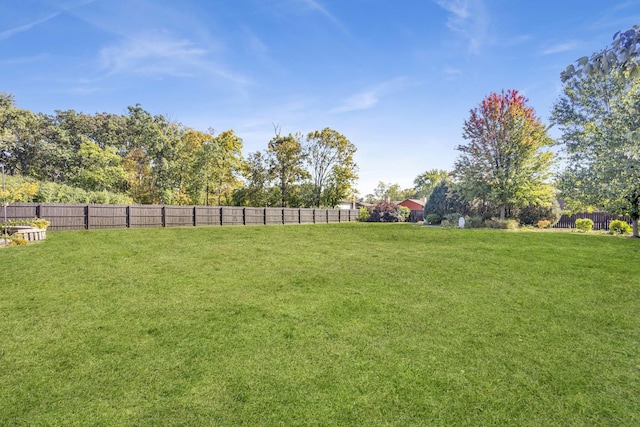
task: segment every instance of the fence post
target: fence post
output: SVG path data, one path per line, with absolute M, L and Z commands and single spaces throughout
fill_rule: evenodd
M 243 225 L 246 225 L 246 207 L 243 207 L 242 210 Z
M 193 211 L 192 219 L 193 221 L 193 225 L 194 227 L 197 226 L 197 208 L 194 204 Z
M 165 227 L 166 225 L 166 207 L 164 206 L 162 206 L 161 211 L 161 219 L 162 227 Z
M 281 209 L 281 222 L 284 226 L 285 222 L 285 209 L 287 208 L 283 207 Z
M 131 218 L 130 220 L 131 215 L 130 210 L 130 205 L 127 205 L 125 209 L 125 213 L 126 217 L 125 221 L 126 223 L 126 228 L 130 228 L 131 224 Z
M 84 208 L 84 228 L 88 230 L 89 228 L 89 205 L 86 205 Z
M 40 214 L 41 210 L 40 208 L 41 206 L 39 203 L 36 207 L 35 212 L 36 212 L 36 216 L 37 218 L 41 218 Z

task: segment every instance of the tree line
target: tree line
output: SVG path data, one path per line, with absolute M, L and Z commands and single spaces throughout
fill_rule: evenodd
M 278 128 L 265 150 L 251 153 L 245 158 L 242 153 L 243 141 L 232 129 L 217 134 L 212 128 L 204 132 L 187 127 L 162 115 L 153 115 L 138 105 L 128 107 L 126 114 L 119 115 L 108 113 L 84 114 L 73 110 L 59 111 L 49 115 L 18 108 L 12 95 L 0 92 L 0 159 L 9 177 L 18 177 L 24 193 L 34 194 L 32 182 L 40 182 L 42 187 L 57 185 L 89 192 L 120 195 L 134 203 L 267 206 L 306 207 L 333 207 L 342 200 L 353 195 L 358 169 L 354 159 L 356 148 L 345 136 L 329 128 L 311 132 L 304 136 L 300 133 L 281 135 Z M 5 200 L 17 191 L 7 190 L 3 195 Z

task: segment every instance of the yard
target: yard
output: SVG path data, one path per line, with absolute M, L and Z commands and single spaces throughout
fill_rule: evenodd
M 547 426 L 640 425 L 640 240 L 569 233 L 442 229 L 401 224 L 368 224 L 350 223 L 294 226 L 168 228 L 50 232 L 44 242 L 0 250 L 0 425 L 398 425 L 434 425 L 451 426 L 508 425 Z

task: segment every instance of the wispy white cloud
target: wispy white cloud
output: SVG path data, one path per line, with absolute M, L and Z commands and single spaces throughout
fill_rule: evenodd
M 438 5 L 450 13 L 447 23 L 447 27 L 451 30 L 462 35 L 469 42 L 469 51 L 473 53 L 479 53 L 488 36 L 490 18 L 487 12 L 483 0 L 434 0 Z
M 369 109 L 373 107 L 378 103 L 379 99 L 379 95 L 374 91 L 366 91 L 356 94 L 352 95 L 345 100 L 342 105 L 330 111 L 332 113 L 341 113 L 360 110 L 365 110 Z
M 131 73 L 142 74 L 160 74 L 182 76 L 191 74 L 189 65 L 199 62 L 207 52 L 203 49 L 196 48 L 189 40 L 172 38 L 168 33 L 155 32 L 124 39 L 118 44 L 103 48 L 100 52 L 101 65 L 111 74 Z
M 615 11 L 616 10 L 622 10 L 630 8 L 634 8 L 640 5 L 640 0 L 629 0 L 627 1 L 612 5 Z
M 327 9 L 321 3 L 316 0 L 297 0 L 306 6 L 310 9 L 318 12 L 323 15 L 339 28 L 346 34 L 349 34 L 348 28 Z
M 45 17 L 28 23 L 20 26 L 16 27 L 0 32 L 0 40 L 8 39 L 16 34 L 28 31 L 31 29 L 56 17 L 61 13 L 57 12 L 49 15 Z
M 510 47 L 514 47 L 519 46 L 528 42 L 534 39 L 533 35 L 527 34 L 523 34 L 516 36 L 511 36 L 500 41 L 500 46 Z
M 102 67 L 109 75 L 124 74 L 135 74 L 155 77 L 172 76 L 176 77 L 213 76 L 237 83 L 249 83 L 243 77 L 226 69 L 209 57 L 209 51 L 197 46 L 188 39 L 175 37 L 167 32 L 160 32 L 154 31 L 121 39 L 119 43 L 101 49 L 99 59 Z
M 449 67 L 445 67 L 442 71 L 442 72 L 446 77 L 446 78 L 451 80 L 455 79 L 463 74 L 462 70 L 455 68 Z
M 569 41 L 549 46 L 542 50 L 541 55 L 549 55 L 573 50 L 579 47 L 579 42 L 575 41 Z
M 370 109 L 376 106 L 381 98 L 406 87 L 407 83 L 405 77 L 399 77 L 397 78 L 380 83 L 372 87 L 355 94 L 349 96 L 344 100 L 342 104 L 337 107 L 330 110 L 329 113 L 333 114 Z
M 245 35 L 245 44 L 249 53 L 256 56 L 261 57 L 266 57 L 269 52 L 269 48 L 248 26 L 244 26 L 243 31 Z
M 51 13 L 44 17 L 10 29 L 6 30 L 0 32 L 0 41 L 7 39 L 17 34 L 31 30 L 33 28 L 38 26 L 59 16 L 63 12 L 69 11 L 76 8 L 95 2 L 97 0 L 78 0 L 76 1 L 70 1 L 58 7 L 58 11 Z

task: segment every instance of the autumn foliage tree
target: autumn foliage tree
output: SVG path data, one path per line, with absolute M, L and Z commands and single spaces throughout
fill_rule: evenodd
M 498 93 L 493 93 L 483 99 L 479 106 L 471 110 L 469 118 L 464 122 L 463 137 L 469 143 L 456 147 L 460 154 L 455 163 L 453 174 L 465 197 L 470 200 L 480 199 L 497 207 L 501 219 L 505 219 L 512 208 L 530 205 L 549 205 L 553 199 L 553 188 L 549 181 L 554 160 L 554 154 L 548 150 L 553 143 L 541 121 L 536 117 L 533 109 L 527 105 L 528 99 L 515 90 L 509 90 Z

